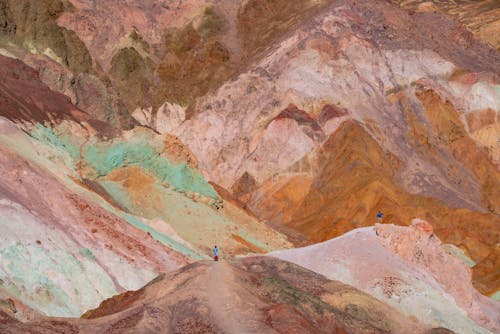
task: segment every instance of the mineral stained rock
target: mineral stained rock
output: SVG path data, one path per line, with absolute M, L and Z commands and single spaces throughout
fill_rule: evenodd
M 123 333 L 127 332 L 212 333 L 484 333 L 500 331 L 498 303 L 484 295 L 499 299 L 500 171 L 499 1 L 341 0 L 105 0 L 0 0 L 0 333 Z M 208 263 L 213 245 L 219 245 L 221 262 Z

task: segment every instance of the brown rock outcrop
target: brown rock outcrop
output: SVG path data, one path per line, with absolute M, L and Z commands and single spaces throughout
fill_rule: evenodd
M 498 18 L 500 13 L 500 8 L 495 0 L 486 0 L 470 2 L 442 1 L 410 0 L 411 1 L 392 0 L 392 2 L 400 4 L 402 7 L 419 12 L 440 11 L 447 13 L 455 17 L 470 30 L 479 39 L 497 49 L 500 49 L 500 38 L 498 33 L 500 30 L 500 22 Z

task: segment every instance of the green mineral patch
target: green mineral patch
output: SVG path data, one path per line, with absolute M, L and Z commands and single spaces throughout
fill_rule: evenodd
M 258 235 L 247 230 L 244 226 L 236 224 L 218 211 L 205 204 L 197 202 L 182 194 L 177 191 L 158 183 L 149 184 L 138 190 L 133 190 L 126 185 L 127 181 L 119 177 L 115 179 L 101 179 L 99 183 L 103 189 L 113 197 L 121 207 L 127 208 L 127 211 L 134 215 L 157 221 L 161 221 L 173 228 L 180 237 L 194 247 L 194 251 L 198 256 L 181 244 L 174 242 L 171 238 L 167 238 L 141 221 L 130 216 L 124 216 L 131 224 L 151 234 L 153 238 L 172 248 L 196 259 L 201 255 L 206 254 L 210 245 L 222 243 L 229 248 L 242 246 L 231 235 L 236 234 L 247 242 L 265 250 L 271 250 L 272 247 L 258 240 Z M 135 174 L 135 178 L 141 178 L 140 174 Z
M 226 231 L 233 223 L 220 216 L 212 209 L 205 205 L 195 202 L 173 190 L 162 186 L 158 184 L 153 184 L 145 196 L 139 196 L 139 199 L 133 198 L 133 194 L 120 183 L 111 181 L 100 181 L 100 185 L 121 205 L 126 208 L 131 212 L 149 219 L 159 219 L 169 223 L 182 238 L 189 242 L 199 243 L 198 236 L 203 240 L 201 243 L 205 243 L 209 235 L 213 235 L 214 240 L 218 232 L 222 238 L 223 231 Z M 156 239 L 168 246 L 172 248 L 196 259 L 201 257 L 179 243 L 176 242 L 151 228 L 137 219 L 130 215 L 125 215 L 124 218 L 133 225 L 149 233 Z
M 441 246 L 445 251 L 446 252 L 460 259 L 464 262 L 470 267 L 474 267 L 476 264 L 472 259 L 467 256 L 463 250 L 454 245 L 450 244 L 445 244 Z
M 81 304 L 90 307 L 97 303 L 103 295 L 112 295 L 116 293 L 115 286 L 109 277 L 92 262 L 82 263 L 70 253 L 58 249 L 49 251 L 42 248 L 20 243 L 16 243 L 7 248 L 1 249 L 0 254 L 2 258 L 9 259 L 0 270 L 0 277 L 9 282 L 3 286 L 6 291 L 19 298 L 35 309 L 44 311 L 47 315 L 68 316 L 79 316 L 81 311 L 75 301 L 76 297 L 74 291 L 68 291 L 56 282 L 71 280 L 73 285 L 78 286 Z M 99 286 L 102 290 L 98 292 L 88 276 L 91 272 L 94 278 L 98 278 Z
M 80 157 L 78 142 L 77 138 L 69 136 L 63 133 L 57 133 L 54 129 L 50 128 L 38 123 L 34 127 L 31 132 L 31 136 L 41 142 L 48 144 L 57 150 L 62 153 L 60 157 L 65 153 L 70 156 L 71 162 L 63 158 L 63 162 L 67 163 L 68 167 L 74 170 L 76 169 L 76 163 Z
M 164 143 L 154 137 L 150 131 L 137 131 L 130 139 L 119 138 L 109 141 L 101 141 L 95 138 L 87 140 L 77 136 L 68 135 L 67 131 L 60 131 L 38 124 L 31 131 L 32 137 L 51 146 L 59 151 L 66 152 L 71 157 L 72 161 L 67 162 L 74 171 L 77 165 L 92 167 L 85 169 L 87 178 L 94 179 L 107 175 L 116 169 L 128 166 L 135 166 L 142 167 L 145 171 L 154 176 L 162 183 L 167 183 L 180 191 L 188 191 L 197 193 L 218 200 L 218 194 L 213 188 L 203 177 L 199 171 L 188 166 L 186 162 L 174 163 L 168 161 L 164 155 Z
M 84 160 L 92 166 L 98 174 L 94 176 L 103 176 L 107 175 L 117 168 L 133 164 L 141 164 L 142 161 L 154 159 L 156 153 L 154 148 L 149 143 L 138 143 L 131 145 L 125 142 L 114 142 L 110 144 L 112 145 L 96 143 L 91 146 L 86 146 L 82 153 Z
M 116 207 L 98 199 L 102 207 L 125 220 L 165 245 L 194 259 L 204 258 L 213 244 L 225 244 L 229 252 L 244 252 L 247 244 L 264 251 L 275 250 L 275 244 L 270 236 L 253 230 L 265 232 L 266 227 L 252 220 L 242 224 L 236 224 L 228 209 L 213 204 L 220 200 L 217 193 L 196 168 L 191 167 L 185 162 L 173 162 L 168 160 L 165 151 L 165 138 L 156 134 L 149 129 L 138 127 L 110 140 L 105 140 L 98 137 L 88 137 L 85 130 L 64 122 L 52 129 L 39 124 L 30 131 L 37 150 L 55 152 L 47 159 L 71 167 L 75 172 L 72 177 L 86 179 L 102 188 L 104 196 L 108 197 Z M 93 255 L 87 251 L 78 249 L 79 254 L 92 261 Z M 169 235 L 173 229 L 180 239 Z
M 89 260 L 94 261 L 95 259 L 95 257 L 91 250 L 87 248 L 83 248 L 80 250 L 80 254 L 81 254 L 89 259 Z
M 31 307 L 50 316 L 79 316 L 83 310 L 94 307 L 104 298 L 116 294 L 117 290 L 113 282 L 106 272 L 94 260 L 91 251 L 85 248 L 80 248 L 63 233 L 55 229 L 48 228 L 27 211 L 17 204 L 4 201 L 0 221 L 0 228 L 2 241 L 0 245 L 0 278 L 4 282 L 2 289 Z M 6 236 L 17 235 L 15 242 L 8 242 Z
M 110 204 L 105 204 L 104 207 L 115 215 L 123 217 L 126 221 L 135 227 L 149 234 L 153 238 L 168 247 L 176 251 L 184 254 L 196 260 L 199 260 L 203 258 L 202 253 L 191 249 L 184 245 L 149 226 L 139 218 L 131 214 L 125 213 L 114 208 Z M 131 203 L 130 194 L 119 185 L 113 182 L 100 181 L 100 185 L 120 204 L 132 211 L 133 213 L 136 209 Z
M 185 162 L 178 164 L 174 164 L 168 161 L 161 153 L 163 146 L 154 145 L 154 142 L 145 142 L 135 137 L 127 142 L 114 142 L 111 144 L 105 144 L 97 143 L 93 146 L 86 146 L 83 152 L 84 161 L 90 164 L 98 174 L 94 176 L 103 176 L 118 168 L 128 166 L 139 166 L 149 173 L 157 177 L 160 182 L 167 183 L 180 190 L 192 191 L 214 199 L 219 198 L 216 192 L 211 186 L 203 177 L 199 171 L 188 166 Z

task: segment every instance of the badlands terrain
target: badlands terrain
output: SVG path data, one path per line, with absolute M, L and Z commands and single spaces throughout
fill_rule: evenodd
M 375 0 L 0 0 L 0 333 L 500 333 L 500 2 L 493 0 L 464 1 Z M 220 246 L 220 262 L 211 260 L 213 245 Z

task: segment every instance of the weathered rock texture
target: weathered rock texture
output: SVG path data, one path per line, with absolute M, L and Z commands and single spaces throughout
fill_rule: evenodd
M 88 309 L 96 307 L 102 300 L 118 293 L 139 288 L 160 273 L 169 272 L 196 260 L 209 257 L 211 246 L 221 242 L 222 257 L 251 253 L 260 253 L 291 245 L 285 238 L 232 203 L 224 201 L 196 168 L 196 161 L 190 151 L 174 136 L 160 135 L 140 126 L 129 131 L 122 131 L 92 117 L 72 104 L 69 98 L 51 90 L 40 81 L 36 72 L 18 60 L 0 57 L 3 82 L 0 86 L 0 180 L 0 239 L 0 297 L 9 312 L 20 319 L 33 318 L 33 311 L 52 316 L 78 316 Z
M 164 116 L 166 127 L 188 145 L 198 159 L 200 168 L 209 180 L 229 189 L 260 218 L 298 230 L 314 241 L 325 240 L 355 227 L 371 225 L 378 210 L 384 210 L 386 222 L 403 224 L 416 214 L 436 223 L 436 232 L 443 240 L 461 246 L 477 263 L 494 253 L 498 241 L 500 172 L 499 167 L 498 116 L 499 106 L 498 83 L 499 53 L 475 40 L 473 35 L 449 16 L 436 12 L 415 13 L 384 2 L 333 1 L 264 51 L 246 71 L 214 92 L 202 97 L 179 118 L 180 113 L 172 113 L 172 120 Z M 487 226 L 484 230 L 472 228 L 476 224 Z
M 264 252 L 331 239 L 355 228 L 373 225 L 376 212 L 384 211 L 384 222 L 404 226 L 416 215 L 432 222 L 436 236 L 450 245 L 446 249 L 472 265 L 474 285 L 484 293 L 499 296 L 500 158 L 498 8 L 495 1 L 244 0 L 168 0 L 164 1 L 142 0 L 0 0 L 0 238 L 0 253 L 0 310 L 25 321 L 43 313 L 51 315 L 78 315 L 115 293 L 140 287 L 159 272 L 168 272 L 209 255 L 211 246 L 219 244 L 222 257 Z M 429 301 L 436 325 L 481 332 L 465 313 L 481 325 L 497 331 L 497 321 L 490 316 L 488 303 L 471 290 L 469 271 L 455 264 L 451 269 L 467 283 L 455 285 L 435 271 L 443 263 L 430 261 L 427 267 L 410 259 L 417 249 L 399 250 L 399 244 L 408 239 L 421 248 L 427 237 L 392 231 L 390 227 L 382 245 L 372 232 L 364 232 L 374 246 L 402 259 L 401 270 L 419 276 L 418 267 L 426 272 L 423 282 L 396 275 L 408 290 L 422 291 L 424 299 L 398 305 L 390 295 L 386 300 L 410 314 L 426 308 L 430 291 L 438 291 L 438 299 Z M 402 331 L 380 312 L 370 319 L 362 307 L 347 305 L 344 311 L 364 323 L 359 327 L 341 317 L 321 323 L 322 307 L 291 305 L 297 296 L 293 292 L 249 320 L 257 329 L 289 332 L 291 327 L 306 331 L 355 332 Z M 239 331 L 236 322 L 226 322 L 217 313 L 215 322 L 199 324 L 187 318 L 180 326 L 176 317 L 157 320 L 154 307 L 120 318 L 116 324 L 94 323 L 104 331 L 120 331 L 122 327 L 143 329 L 160 325 L 180 331 Z M 32 325 L 43 331 L 78 331 L 80 324 L 46 320 Z M 121 311 L 143 297 L 131 292 L 103 305 Z M 364 275 L 357 284 L 382 299 L 385 289 L 369 287 Z M 6 316 L 2 321 L 10 328 L 26 329 Z M 429 246 L 435 255 L 439 247 L 433 238 Z M 428 330 L 398 323 L 409 331 Z M 209 314 L 205 305 L 194 311 Z
M 0 327 L 3 333 L 19 333 L 28 330 L 40 333 L 58 332 L 89 333 L 126 333 L 132 331 L 136 333 L 149 332 L 174 333 L 367 333 L 397 332 L 434 333 L 430 326 L 424 326 L 368 295 L 340 282 L 328 280 L 324 277 L 290 263 L 276 259 L 263 257 L 257 258 L 253 257 L 229 262 L 199 262 L 172 274 L 161 277 L 140 290 L 115 297 L 102 303 L 99 308 L 88 312 L 85 319 L 63 319 L 52 321 L 43 319 L 25 324 L 16 322 L 3 315 Z
M 498 316 L 500 309 L 500 303 L 480 295 L 474 288 L 471 281 L 471 271 L 464 261 L 446 252 L 429 223 L 415 218 L 410 228 L 386 224 L 354 230 L 340 237 L 318 244 L 303 248 L 274 252 L 269 255 L 295 263 L 322 274 L 331 279 L 339 280 L 362 290 L 397 308 L 405 314 L 414 316 L 422 322 L 435 326 L 441 326 L 459 333 L 487 333 L 487 329 L 495 333 L 499 330 L 500 320 Z
M 443 12 L 454 16 L 462 23 L 479 39 L 497 49 L 500 49 L 500 39 L 498 32 L 500 29 L 500 7 L 495 0 L 479 1 L 430 1 L 414 0 L 406 1 L 394 0 L 392 1 L 399 4 L 403 7 L 419 12 Z

